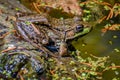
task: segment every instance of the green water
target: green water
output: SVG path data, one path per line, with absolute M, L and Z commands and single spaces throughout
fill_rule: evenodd
M 93 54 L 93 55 L 101 57 L 102 56 L 110 56 L 110 59 L 109 59 L 112 64 L 113 61 L 116 65 L 120 65 L 120 50 L 119 52 L 120 48 L 120 31 L 107 31 L 104 35 L 101 31 L 101 28 L 103 27 L 99 26 L 97 28 L 97 25 L 95 29 L 93 29 L 93 31 L 81 38 L 76 41 L 73 42 L 73 45 L 75 45 L 75 48 L 81 51 L 82 54 L 80 55 L 84 57 L 84 58 L 88 56 L 85 55 L 85 53 L 89 54 Z M 120 69 L 118 69 L 114 71 L 110 70 L 103 73 L 103 80 L 113 80 L 111 79 L 115 77 L 120 78 Z

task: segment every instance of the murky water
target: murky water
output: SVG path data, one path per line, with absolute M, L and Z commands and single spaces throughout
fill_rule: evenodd
M 100 56 L 106 56 L 111 55 L 108 53 L 114 54 L 120 52 L 115 50 L 118 49 L 120 50 L 120 44 L 119 46 L 120 37 L 120 31 L 108 31 L 104 34 L 102 33 L 100 28 L 98 27 L 94 28 L 96 29 L 92 29 L 94 30 L 85 36 L 81 38 L 77 41 L 74 42 L 76 49 L 78 49 L 84 52 L 86 52 L 94 54 Z
M 119 44 L 120 40 L 120 31 L 107 31 L 104 35 L 101 31 L 101 28 L 103 27 L 99 26 L 95 28 L 95 30 L 94 28 L 92 32 L 79 39 L 78 41 L 74 41 L 73 44 L 74 44 L 76 49 L 80 50 L 82 54 L 80 54 L 84 57 L 88 57 L 84 55 L 85 53 L 92 54 L 98 56 L 110 56 L 110 62 L 114 62 L 116 65 L 120 65 L 120 42 Z M 115 77 L 120 78 L 120 69 L 118 69 L 114 71 L 111 70 L 104 72 L 103 77 L 104 79 L 102 80 L 110 80 Z

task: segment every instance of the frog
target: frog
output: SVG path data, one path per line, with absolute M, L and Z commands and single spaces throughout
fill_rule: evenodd
M 19 35 L 25 40 L 29 42 L 34 46 L 38 48 L 43 51 L 43 53 L 49 54 L 50 55 L 54 57 L 64 56 L 64 55 L 68 54 L 69 46 L 71 46 L 70 43 L 73 40 L 90 32 L 92 27 L 87 25 L 87 24 L 81 21 L 80 17 L 68 18 L 67 19 L 61 18 L 59 19 L 50 17 L 49 15 L 43 14 L 28 14 L 30 15 L 21 16 L 17 17 L 16 21 L 14 23 L 14 27 L 17 32 L 18 36 Z M 55 49 L 55 54 L 54 52 Z M 51 49 L 52 48 L 54 49 Z

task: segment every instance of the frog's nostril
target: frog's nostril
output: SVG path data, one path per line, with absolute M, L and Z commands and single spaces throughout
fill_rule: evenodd
M 76 26 L 76 30 L 74 31 L 78 32 L 82 32 L 84 27 L 84 25 L 80 24 Z

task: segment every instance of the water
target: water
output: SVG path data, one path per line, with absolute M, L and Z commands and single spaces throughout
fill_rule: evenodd
M 119 44 L 120 40 L 120 31 L 108 31 L 103 35 L 102 31 L 101 33 L 101 29 L 102 27 L 101 26 L 97 26 L 97 28 L 96 26 L 94 30 L 93 28 L 93 31 L 81 38 L 76 41 L 73 42 L 73 45 L 75 45 L 75 48 L 81 51 L 83 54 L 80 54 L 84 57 L 88 57 L 83 53 L 93 54 L 93 55 L 101 57 L 102 56 L 110 56 L 110 59 L 109 59 L 111 63 L 115 63 L 116 65 L 120 65 L 120 42 Z M 103 74 L 103 80 L 112 80 L 112 78 L 117 77 L 115 78 L 120 78 L 120 69 L 115 70 L 113 71 L 114 70 L 105 71 Z

